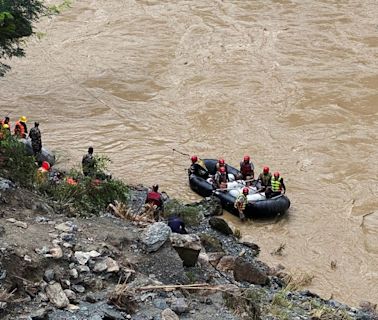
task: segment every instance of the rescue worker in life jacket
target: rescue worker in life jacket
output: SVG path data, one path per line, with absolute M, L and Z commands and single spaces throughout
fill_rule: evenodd
M 214 177 L 214 184 L 215 188 L 226 189 L 227 189 L 227 182 L 229 182 L 228 173 L 227 175 L 226 168 L 224 167 L 220 167 L 219 172 L 218 170 Z
M 8 124 L 3 124 L 5 125 L 0 126 L 0 140 L 2 140 L 9 136 L 10 134 L 10 129 Z
M 27 118 L 24 116 L 23 116 L 15 123 L 14 134 L 19 138 L 26 138 L 28 132 L 26 122 L 27 122 Z
M 271 198 L 282 194 L 282 190 L 284 195 L 286 191 L 286 187 L 283 181 L 283 178 L 281 177 L 279 172 L 274 172 L 273 176 L 271 179 L 271 187 L 266 190 L 266 196 L 267 198 Z
M 249 190 L 248 187 L 244 187 L 242 191 L 236 199 L 234 205 L 234 207 L 238 210 L 239 214 L 239 218 L 243 221 L 245 221 L 245 216 L 244 212 L 246 208 L 246 206 L 248 202 L 247 195 L 249 194 Z
M 162 196 L 160 192 L 158 192 L 159 186 L 156 184 L 152 186 L 152 190 L 148 192 L 147 196 L 146 203 L 151 205 L 154 209 L 154 217 L 157 222 L 159 219 L 159 215 L 160 211 L 163 211 L 163 203 Z
M 11 126 L 10 122 L 10 118 L 9 117 L 5 117 L 1 122 L 1 127 L 4 127 L 5 124 L 6 126 L 7 124 L 9 131 Z
M 209 173 L 204 162 L 195 155 L 194 154 L 191 158 L 191 161 L 192 163 L 189 169 L 188 170 L 188 175 L 194 174 L 195 175 L 203 178 L 204 179 L 208 179 L 209 177 Z
M 249 179 L 254 179 L 254 166 L 252 162 L 250 162 L 250 157 L 249 155 L 245 155 L 243 161 L 240 162 L 240 171 L 242 175 L 242 179 L 247 181 L 247 177 L 248 175 Z
M 222 158 L 220 158 L 217 163 L 216 165 L 216 169 L 218 173 L 219 172 L 221 167 L 224 167 L 227 174 L 228 174 L 227 165 L 225 164 L 225 160 Z
M 270 167 L 266 166 L 263 168 L 263 172 L 259 174 L 258 181 L 258 182 L 260 185 L 260 190 L 263 191 L 267 190 L 267 188 L 271 186 L 271 182 L 272 176 L 270 172 L 269 173 L 269 168 Z

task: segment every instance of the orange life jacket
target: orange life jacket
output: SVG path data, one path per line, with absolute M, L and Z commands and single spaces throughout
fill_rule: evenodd
M 14 134 L 19 137 L 22 138 L 24 138 L 26 136 L 25 133 L 25 129 L 23 125 L 22 125 L 20 121 L 17 121 L 15 124 Z

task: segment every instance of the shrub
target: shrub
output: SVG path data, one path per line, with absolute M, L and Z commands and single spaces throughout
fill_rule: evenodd
M 12 136 L 8 135 L 0 139 L 0 159 L 1 163 L 0 170 L 0 175 L 13 181 L 24 187 L 32 187 L 36 179 L 37 168 L 34 156 L 27 155 L 25 145 Z
M 181 217 L 186 225 L 191 226 L 198 226 L 204 217 L 203 216 L 203 215 L 197 207 L 189 206 L 188 206 L 177 200 L 171 200 L 165 204 L 164 209 L 164 217 L 168 218 L 171 216 L 176 216 Z

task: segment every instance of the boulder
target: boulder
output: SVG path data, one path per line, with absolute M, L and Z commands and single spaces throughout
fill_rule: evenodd
M 164 320 L 179 320 L 179 318 L 177 314 L 173 311 L 171 309 L 167 308 L 168 309 L 163 310 L 161 314 L 161 319 Z
M 251 262 L 248 261 L 240 257 L 239 257 L 235 259 L 234 272 L 234 277 L 236 281 L 245 281 L 251 283 L 251 284 L 262 285 L 266 284 L 268 282 L 268 278 L 267 274 L 260 269 L 255 263 Z
M 193 234 L 182 234 L 172 233 L 170 240 L 174 249 L 176 250 L 183 262 L 183 265 L 187 267 L 194 267 L 198 259 L 198 256 L 201 250 L 201 244 L 200 239 L 197 235 Z
M 141 237 L 141 240 L 143 244 L 146 251 L 149 252 L 154 252 L 158 250 L 167 240 L 169 237 L 171 233 L 171 229 L 165 223 L 161 222 L 157 222 L 148 227 L 143 233 Z
M 226 235 L 232 235 L 233 233 L 232 229 L 229 226 L 225 220 L 217 217 L 212 217 L 209 219 L 209 223 L 212 228 Z
M 101 254 L 96 251 L 93 250 L 89 252 L 77 251 L 76 251 L 74 255 L 77 261 L 80 265 L 85 265 L 88 261 L 91 258 L 95 258 L 100 256 Z
M 236 257 L 227 255 L 222 257 L 216 267 L 219 271 L 225 272 L 234 270 Z
M 205 248 L 206 252 L 223 252 L 223 249 L 222 244 L 220 240 L 214 236 L 207 233 L 201 233 L 200 236 L 201 242 L 203 247 Z
M 171 308 L 175 313 L 180 314 L 185 313 L 189 311 L 189 306 L 185 298 L 178 298 L 174 300 L 171 305 Z
M 10 189 L 15 188 L 15 184 L 9 180 L 5 179 L 0 177 L 0 191 L 4 191 Z
M 222 206 L 221 201 L 218 197 L 209 197 L 202 200 L 198 203 L 197 204 L 201 210 L 201 211 L 205 217 L 214 216 L 219 216 L 223 214 L 223 210 Z
M 46 288 L 46 294 L 52 304 L 53 304 L 58 308 L 64 308 L 68 306 L 69 302 L 69 301 L 60 284 L 58 283 L 53 283 L 55 284 L 48 285 Z
M 208 258 L 208 262 L 214 267 L 216 267 L 218 264 L 220 260 L 226 254 L 223 252 L 211 252 L 207 254 Z

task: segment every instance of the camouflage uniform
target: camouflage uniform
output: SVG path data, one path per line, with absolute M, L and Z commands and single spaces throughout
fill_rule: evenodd
M 83 174 L 86 176 L 94 176 L 95 174 L 95 159 L 93 154 L 88 153 L 82 157 L 82 166 Z
M 42 148 L 41 133 L 38 127 L 33 127 L 30 131 L 29 136 L 31 139 L 33 152 L 36 154 L 40 153 Z

